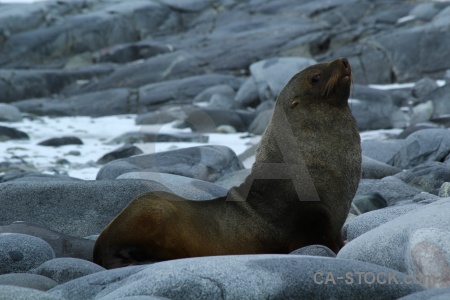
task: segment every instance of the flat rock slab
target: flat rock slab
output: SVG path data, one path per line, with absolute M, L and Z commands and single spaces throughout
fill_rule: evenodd
M 169 191 L 165 186 L 154 182 L 145 180 L 126 180 L 114 181 L 107 180 L 103 181 L 67 181 L 45 182 L 8 182 L 0 184 L 0 225 L 7 225 L 15 221 L 23 221 L 39 225 L 69 235 L 81 237 L 99 233 L 133 198 L 142 193 L 150 191 Z
M 406 275 L 390 269 L 372 264 L 348 260 L 321 257 L 284 255 L 244 255 L 240 256 L 223 256 L 185 259 L 156 263 L 148 266 L 131 267 L 101 272 L 71 281 L 50 290 L 49 294 L 75 300 L 102 299 L 114 299 L 133 296 L 160 296 L 172 299 L 339 299 L 350 299 L 357 295 L 365 299 L 395 299 L 422 290 L 421 286 L 413 284 L 392 284 L 366 283 L 363 279 L 359 285 L 356 272 L 364 272 L 378 274 L 395 274 L 397 282 L 403 282 Z M 327 276 L 335 277 L 334 282 L 325 283 Z M 354 280 L 353 284 L 337 278 L 345 278 L 346 274 L 350 280 Z

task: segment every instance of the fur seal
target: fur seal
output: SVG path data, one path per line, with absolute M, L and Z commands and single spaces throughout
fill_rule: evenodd
M 241 185 L 230 189 L 227 196 L 208 201 L 190 201 L 168 192 L 150 192 L 137 196 L 102 232 L 96 242 L 93 255 L 94 261 L 107 269 L 138 264 L 152 260 L 164 260 L 202 256 L 242 254 L 288 253 L 301 247 L 316 244 L 325 245 L 337 253 L 343 245 L 341 229 L 347 216 L 361 176 L 361 149 L 359 132 L 348 105 L 351 83 L 351 69 L 347 59 L 341 58 L 331 62 L 313 65 L 296 74 L 282 90 L 276 102 L 273 116 L 262 138 L 251 173 Z

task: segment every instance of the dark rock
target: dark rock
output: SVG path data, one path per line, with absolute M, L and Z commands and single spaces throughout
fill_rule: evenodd
M 229 172 L 242 169 L 243 167 L 233 151 L 227 147 L 223 146 L 201 146 L 156 153 L 138 156 L 114 161 L 102 167 L 97 175 L 97 180 L 115 179 L 122 174 L 132 172 L 146 171 L 179 175 L 201 180 L 213 182 L 225 174 Z
M 72 236 L 82 237 L 100 233 L 107 224 L 137 195 L 150 191 L 169 191 L 166 187 L 154 182 L 143 180 L 129 180 L 113 181 L 105 180 L 99 181 L 48 182 L 8 182 L 0 184 L 0 206 L 7 208 L 0 211 L 0 225 L 6 225 L 18 220 L 31 223 Z
M 26 133 L 16 129 L 4 126 L 0 126 L 0 142 L 14 139 L 15 140 L 28 140 L 29 138 L 28 134 L 26 134 Z
M 102 267 L 89 261 L 75 258 L 56 258 L 45 262 L 41 265 L 31 271 L 32 273 L 48 277 L 60 284 L 64 283 L 77 278 L 106 270 Z
M 356 295 L 369 299 L 395 299 L 424 289 L 419 285 L 414 284 L 408 285 L 382 284 L 375 282 L 371 284 L 365 283 L 363 279 L 361 284 L 349 284 L 342 280 L 334 279 L 333 284 L 325 284 L 326 277 L 329 271 L 333 276 L 345 278 L 349 271 L 355 283 L 358 275 L 354 274 L 355 270 L 359 272 L 387 273 L 397 273 L 397 281 L 403 281 L 406 275 L 384 267 L 357 261 L 336 259 L 327 257 L 292 255 L 236 255 L 185 259 L 156 263 L 143 268 L 139 267 L 125 268 L 92 274 L 66 283 L 50 290 L 49 294 L 70 299 L 87 299 L 107 297 L 112 299 L 128 296 L 151 296 L 156 295 L 174 299 L 186 298 L 187 295 L 202 299 L 240 299 L 244 298 L 255 299 L 305 299 L 318 298 L 322 299 L 337 298 L 351 299 Z
M 405 169 L 411 168 L 430 161 L 438 161 L 443 162 L 450 151 L 450 131 L 446 129 L 424 129 L 413 133 L 406 138 L 405 143 L 388 163 L 400 168 Z
M 45 146 L 49 146 L 58 147 L 66 145 L 83 145 L 83 142 L 79 138 L 72 136 L 65 136 L 67 137 L 54 138 L 48 139 L 38 143 L 38 145 Z
M 400 169 L 392 166 L 378 161 L 364 155 L 362 157 L 362 178 L 367 179 L 380 179 L 385 177 L 388 176 L 394 175 L 402 171 Z
M 49 97 L 56 93 L 60 92 L 66 87 L 74 83 L 78 80 L 89 80 L 95 77 L 100 77 L 109 73 L 114 69 L 110 66 L 95 66 L 91 67 L 72 71 L 48 70 L 0 70 L 0 98 L 4 102 L 9 103 L 25 99 Z M 23 110 L 19 107 L 22 112 L 27 112 Z
M 164 173 L 146 172 L 132 172 L 120 175 L 117 179 L 133 179 L 148 180 L 159 183 L 165 186 L 174 193 L 184 198 L 192 200 L 208 200 L 226 196 L 228 189 L 222 187 L 212 183 L 187 177 Z
M 11 273 L 9 274 L 0 275 L 0 289 L 3 289 L 4 285 L 23 287 L 42 291 L 46 291 L 52 288 L 57 286 L 58 284 L 57 282 L 45 276 L 35 274 L 19 273 Z M 2 296 L 4 296 L 3 291 L 2 292 Z
M 136 41 L 141 37 L 146 37 L 158 30 L 162 25 L 170 26 L 168 20 L 174 12 L 164 5 L 154 2 L 129 1 L 125 3 L 119 2 L 98 7 L 88 13 L 68 15 L 48 26 L 34 29 L 10 36 L 3 45 L 2 49 L 4 54 L 0 64 L 8 67 L 17 66 L 19 61 L 21 66 L 34 63 L 40 63 L 70 55 L 98 50 L 116 44 Z M 70 45 L 67 44 L 66 35 L 71 37 Z
M 405 183 L 401 180 L 397 178 L 392 176 L 388 176 L 380 180 L 372 179 L 363 179 L 360 181 L 356 196 L 364 194 L 373 193 L 379 192 L 383 198 L 386 199 L 389 205 L 393 205 L 401 201 L 405 200 L 409 200 L 422 191 Z
M 450 182 L 450 167 L 444 163 L 436 162 L 428 162 L 419 165 L 413 168 L 397 174 L 395 176 L 403 181 L 408 184 L 425 191 L 429 193 L 437 195 L 441 186 L 445 182 Z
M 404 140 L 366 140 L 361 142 L 362 152 L 363 155 L 371 158 L 386 164 L 391 164 L 390 162 L 393 158 L 407 142 Z
M 257 115 L 257 116 L 250 125 L 248 129 L 250 133 L 258 135 L 262 135 L 270 122 L 273 112 L 272 108 L 267 110 L 263 111 Z
M 366 194 L 359 194 L 355 196 L 352 202 L 356 208 L 359 210 L 357 211 L 356 212 L 353 206 L 350 208 L 350 213 L 358 215 L 361 214 L 367 213 L 367 212 L 375 210 L 384 208 L 388 206 L 386 199 L 384 199 L 382 195 L 376 192 L 372 193 Z
M 144 152 L 136 146 L 127 144 L 117 149 L 102 156 L 97 162 L 97 164 L 105 164 L 118 159 L 125 158 L 136 155 L 142 154 Z
M 137 95 L 137 91 L 123 88 L 121 89 L 114 89 L 102 91 L 83 94 L 63 99 L 54 98 L 52 99 L 43 98 L 39 99 L 31 99 L 15 102 L 14 105 L 24 112 L 40 115 L 49 116 L 90 116 L 95 117 L 122 114 L 138 113 L 139 107 L 139 100 Z
M 15 233 L 0 233 L 0 260 L 2 263 L 0 266 L 0 274 L 28 272 L 31 269 L 36 267 L 48 260 L 53 259 L 55 255 L 50 245 L 42 239 L 32 236 Z
M 197 133 L 179 132 L 181 133 L 164 133 L 142 132 L 128 132 L 130 133 L 125 133 L 109 142 L 109 144 L 118 144 L 123 143 L 127 144 L 144 143 L 167 142 L 186 142 L 207 143 L 210 138 L 206 135 L 201 135 Z
M 248 127 L 255 116 L 252 112 L 217 109 L 206 108 L 202 109 L 198 109 L 190 112 L 185 121 L 186 125 L 192 129 L 192 131 L 202 133 L 215 132 L 217 127 L 224 125 L 228 125 L 233 127 L 239 132 L 243 132 L 247 131 Z
M 52 248 L 56 257 L 67 257 L 78 258 L 86 260 L 92 260 L 92 250 L 94 245 L 94 241 L 82 238 L 66 235 L 53 230 L 48 229 L 41 226 L 23 222 L 16 222 L 9 225 L 0 226 L 0 233 L 19 233 L 37 237 L 47 242 Z
M 294 251 L 288 254 L 293 255 L 305 255 L 314 256 L 331 257 L 335 259 L 336 255 L 333 251 L 326 247 L 321 245 L 312 245 L 304 247 L 303 247 Z

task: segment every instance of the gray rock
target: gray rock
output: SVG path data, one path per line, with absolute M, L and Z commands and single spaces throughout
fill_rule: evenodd
M 74 258 L 54 258 L 56 259 L 49 260 L 43 263 L 43 264 L 32 270 L 30 272 L 50 278 L 60 284 L 67 282 L 71 280 L 75 279 L 98 272 L 105 271 L 103 267 L 88 261 L 80 259 Z
M 450 167 L 444 163 L 436 162 L 428 162 L 419 165 L 411 169 L 402 172 L 395 175 L 395 177 L 400 179 L 406 183 L 425 191 L 429 193 L 437 195 L 442 184 L 450 181 Z
M 79 181 L 82 179 L 75 178 L 65 175 L 52 175 L 29 171 L 19 172 L 14 172 L 10 171 L 5 174 L 2 179 L 1 182 L 13 181 L 17 182 L 22 181 L 20 182 L 27 181 L 32 181 L 36 182 L 43 181 Z
M 4 285 L 23 287 L 42 291 L 46 291 L 58 285 L 57 282 L 45 276 L 35 274 L 19 273 L 11 273 L 9 274 L 0 275 L 0 290 L 2 290 Z M 2 291 L 0 293 L 3 297 Z
M 191 12 L 197 12 L 202 10 L 211 5 L 213 5 L 214 4 L 207 0 L 161 0 L 161 3 L 167 5 L 173 9 L 182 11 Z
M 394 175 L 402 171 L 400 169 L 392 166 L 378 161 L 374 159 L 364 155 L 362 157 L 362 178 L 367 179 L 380 179 L 389 176 Z
M 250 133 L 258 135 L 262 135 L 270 122 L 270 121 L 272 117 L 273 111 L 274 110 L 271 109 L 260 112 L 250 125 L 248 129 Z
M 219 178 L 215 183 L 216 185 L 221 186 L 227 189 L 229 189 L 235 186 L 237 186 L 243 183 L 248 175 L 250 174 L 251 170 L 249 169 L 244 169 L 240 170 L 228 173 Z
M 192 131 L 202 133 L 215 132 L 217 127 L 224 125 L 228 125 L 233 127 L 239 132 L 243 132 L 247 131 L 248 127 L 254 118 L 254 114 L 252 112 L 242 111 L 229 110 L 209 108 L 198 109 L 190 112 L 185 120 L 186 125 L 192 129 Z
M 11 286 L 7 285 L 1 287 L 1 294 L 2 300 L 67 300 L 61 297 L 52 295 L 46 292 L 44 292 L 31 288 L 20 287 L 16 286 Z
M 450 198 L 445 198 L 441 200 L 427 205 L 421 209 L 412 211 L 394 219 L 362 235 L 345 245 L 337 255 L 338 258 L 358 260 L 368 262 L 387 267 L 403 272 L 407 272 L 407 262 L 405 256 L 409 242 L 412 233 L 419 229 L 426 228 L 432 228 L 444 230 L 448 230 L 450 223 L 448 216 L 450 212 Z M 435 262 L 432 258 L 430 262 Z
M 194 99 L 193 103 L 211 102 L 212 98 L 213 97 L 218 95 L 223 96 L 223 99 L 227 101 L 224 102 L 230 102 L 230 100 L 234 99 L 235 93 L 234 89 L 228 85 L 215 85 L 217 86 L 212 86 L 206 89 L 197 95 Z M 226 107 L 229 108 L 231 107 Z
M 389 207 L 383 209 L 371 211 L 358 216 L 353 220 L 344 225 L 343 230 L 343 235 L 345 240 L 351 241 L 367 232 L 384 224 L 398 217 L 411 211 L 416 209 L 420 209 L 425 206 L 422 204 L 413 203 L 413 204 L 402 205 Z
M 114 69 L 110 66 L 105 66 L 95 66 L 71 71 L 51 70 L 0 70 L 0 99 L 6 103 L 14 102 L 19 100 L 37 98 L 50 97 L 54 94 L 62 91 L 66 87 L 77 82 L 77 80 L 89 80 L 95 77 L 100 77 L 109 73 Z M 21 112 L 29 112 L 20 106 L 17 106 Z
M 131 89 L 120 88 L 82 94 L 62 99 L 58 98 L 47 99 L 47 98 L 30 99 L 16 102 L 13 104 L 24 112 L 40 115 L 49 116 L 90 116 L 95 117 L 122 114 L 137 113 L 139 106 L 137 99 L 137 91 Z
M 400 300 L 445 300 L 449 298 L 450 296 L 450 288 L 440 288 L 438 289 L 427 289 L 427 290 L 411 294 L 407 296 L 397 299 Z
M 410 15 L 422 20 L 429 21 L 439 12 L 439 9 L 433 4 L 435 3 L 419 3 L 410 11 L 409 15 Z
M 127 144 L 144 143 L 167 142 L 186 142 L 207 143 L 209 139 L 208 135 L 203 135 L 196 133 L 183 132 L 177 133 L 168 133 L 148 132 L 142 131 L 144 132 L 129 132 L 121 135 L 111 141 L 107 144 L 119 144 L 123 143 Z
M 322 245 L 311 245 L 309 246 L 303 247 L 294 251 L 288 254 L 293 255 L 304 255 L 315 256 L 330 257 L 334 258 L 337 255 L 331 250 L 327 247 Z
M 363 179 L 360 181 L 358 189 L 356 195 L 366 194 L 375 192 L 380 193 L 383 198 L 386 199 L 389 205 L 393 205 L 401 201 L 405 200 L 409 200 L 422 191 L 405 183 L 401 180 L 397 178 L 392 176 L 388 176 L 380 180 L 370 179 Z
M 18 130 L 17 129 L 4 126 L 0 126 L 0 143 L 1 141 L 14 140 L 28 140 L 29 138 L 28 134 L 22 131 Z
M 190 112 L 198 109 L 199 108 L 191 105 L 175 106 L 166 105 L 155 111 L 138 115 L 136 119 L 136 125 L 155 124 L 164 124 L 172 122 L 178 120 L 185 120 Z
M 355 270 L 359 272 L 384 272 L 396 273 L 397 281 L 403 281 L 406 275 L 399 273 L 394 270 L 371 264 L 348 260 L 343 260 L 332 258 L 295 255 L 243 255 L 239 256 L 208 257 L 177 260 L 158 263 L 153 264 L 141 269 L 135 267 L 96 273 L 61 285 L 49 291 L 53 295 L 74 299 L 100 299 L 106 296 L 111 299 L 128 296 L 162 296 L 171 299 L 184 299 L 188 298 L 203 299 L 214 299 L 218 298 L 229 299 L 258 299 L 277 298 L 281 299 L 342 298 L 352 298 L 355 294 L 365 298 L 376 299 L 396 298 L 423 290 L 420 285 L 365 283 L 363 279 L 361 284 L 350 284 L 336 278 L 350 272 L 349 276 L 355 283 L 358 279 Z M 324 282 L 329 271 L 335 277 L 334 282 L 330 279 L 329 285 Z
M 238 107 L 244 107 L 253 106 L 258 103 L 259 103 L 259 96 L 257 86 L 254 81 L 253 77 L 249 77 L 240 87 L 237 92 L 234 99 L 237 104 Z
M 62 18 L 45 26 L 10 36 L 3 45 L 4 57 L 0 61 L 0 65 L 13 66 L 17 65 L 19 60 L 22 66 L 27 63 L 39 63 L 45 57 L 47 61 L 51 58 L 55 59 L 76 54 L 98 50 L 116 44 L 136 41 L 141 37 L 145 37 L 158 30 L 160 26 L 175 27 L 179 25 L 167 21 L 175 13 L 166 6 L 156 2 L 128 1 L 127 3 L 115 2 L 100 6 L 96 5 L 96 9 L 92 10 L 87 13 L 78 13 L 70 12 Z M 65 36 L 71 36 L 71 46 L 68 47 Z M 37 47 L 45 40 L 45 47 Z
M 433 123 L 427 122 L 428 123 L 414 124 L 413 124 L 404 129 L 397 137 L 399 139 L 406 139 L 408 136 L 417 131 L 425 129 L 435 129 L 440 127 L 438 125 Z
M 430 161 L 444 161 L 445 158 L 450 151 L 450 131 L 446 129 L 425 129 L 423 130 L 417 131 L 408 136 L 405 140 L 405 144 L 394 156 L 388 163 L 400 168 L 405 169 L 411 168 L 423 163 Z
M 66 137 L 51 138 L 38 143 L 38 145 L 45 146 L 49 146 L 58 147 L 66 145 L 83 145 L 83 144 L 82 140 L 77 137 L 71 136 L 64 136 Z
M 412 91 L 413 96 L 414 96 L 419 99 L 423 99 L 430 93 L 438 89 L 439 87 L 435 80 L 432 79 L 428 77 L 425 77 L 416 82 Z
M 357 122 L 358 128 L 361 130 L 370 130 L 391 128 L 391 116 L 394 109 L 394 103 L 392 98 L 388 92 L 382 90 L 374 89 L 359 85 L 355 85 L 353 94 L 349 104 L 353 115 Z
M 31 269 L 36 267 L 46 261 L 54 258 L 55 256 L 54 252 L 49 244 L 42 239 L 32 236 L 15 233 L 0 233 L 0 261 L 4 262 L 0 266 L 0 274 L 26 272 Z
M 37 237 L 47 242 L 52 248 L 57 258 L 62 257 L 67 257 L 78 258 L 91 261 L 92 259 L 92 252 L 94 245 L 94 241 L 83 238 L 76 237 L 63 234 L 56 231 L 45 228 L 44 227 L 24 222 L 16 222 L 9 225 L 0 226 L 0 233 L 17 233 L 29 235 Z
M 409 240 L 408 250 L 406 254 L 407 267 L 408 273 L 420 277 L 420 276 L 424 277 L 421 284 L 429 288 L 444 288 L 450 286 L 449 270 L 450 266 L 450 231 L 433 228 L 421 228 L 411 233 Z
M 0 121 L 3 122 L 18 122 L 22 120 L 22 116 L 20 111 L 17 107 L 10 105 L 2 103 L 0 103 Z
M 352 201 L 352 205 L 350 209 L 350 213 L 357 215 L 366 213 L 367 212 L 375 210 L 384 208 L 388 206 L 387 202 L 379 193 L 375 192 L 376 193 L 362 194 L 356 195 Z M 356 206 L 357 211 L 356 211 L 354 206 Z
M 151 40 L 146 40 L 133 43 L 121 44 L 104 49 L 97 52 L 92 55 L 93 59 L 96 63 L 103 63 L 107 62 L 120 63 L 122 64 L 142 59 L 146 59 L 154 56 L 166 53 L 171 52 L 171 47 L 165 44 L 155 42 Z
M 434 105 L 434 109 L 433 118 L 437 118 L 442 115 L 447 116 L 450 112 L 450 105 L 449 105 L 447 96 L 450 91 L 450 84 L 446 84 L 427 95 L 427 100 L 430 99 L 432 100 Z
M 388 163 L 395 155 L 406 143 L 404 140 L 366 140 L 361 142 L 362 152 L 363 155 L 374 159 L 383 163 L 390 164 Z
M 313 59 L 297 57 L 277 57 L 260 61 L 250 65 L 250 71 L 258 90 L 259 97 L 262 101 L 271 100 L 275 100 L 275 99 L 290 79 L 297 73 L 309 66 L 317 62 Z M 273 76 L 273 74 L 277 74 L 277 76 Z
M 230 148 L 223 146 L 199 146 L 144 155 L 114 161 L 102 167 L 97 175 L 97 180 L 115 179 L 122 174 L 126 173 L 143 171 L 150 172 L 167 173 L 177 175 L 213 182 L 228 172 L 239 170 L 243 168 L 236 155 Z
M 163 173 L 149 172 L 132 172 L 120 175 L 117 179 L 136 179 L 149 180 L 160 183 L 167 187 L 174 193 L 187 199 L 196 200 L 204 200 L 213 199 L 219 197 L 225 196 L 229 190 L 212 183 L 187 177 Z
M 133 145 L 125 144 L 125 145 L 118 148 L 104 155 L 99 159 L 98 158 L 97 164 L 105 164 L 115 160 L 129 157 L 141 154 L 144 152 L 139 148 Z
M 6 225 L 18 220 L 40 225 L 52 230 L 73 236 L 81 237 L 93 234 L 97 234 L 137 195 L 150 191 L 169 191 L 166 187 L 154 182 L 141 180 L 126 180 L 116 181 L 105 180 L 99 181 L 48 182 L 8 182 L 0 184 L 0 206 L 8 208 L 0 211 L 0 225 Z

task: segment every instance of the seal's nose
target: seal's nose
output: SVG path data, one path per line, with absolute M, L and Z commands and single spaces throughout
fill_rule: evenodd
M 348 70 L 350 69 L 350 65 L 347 59 L 348 58 L 341 58 L 339 59 L 344 66 L 345 69 Z

